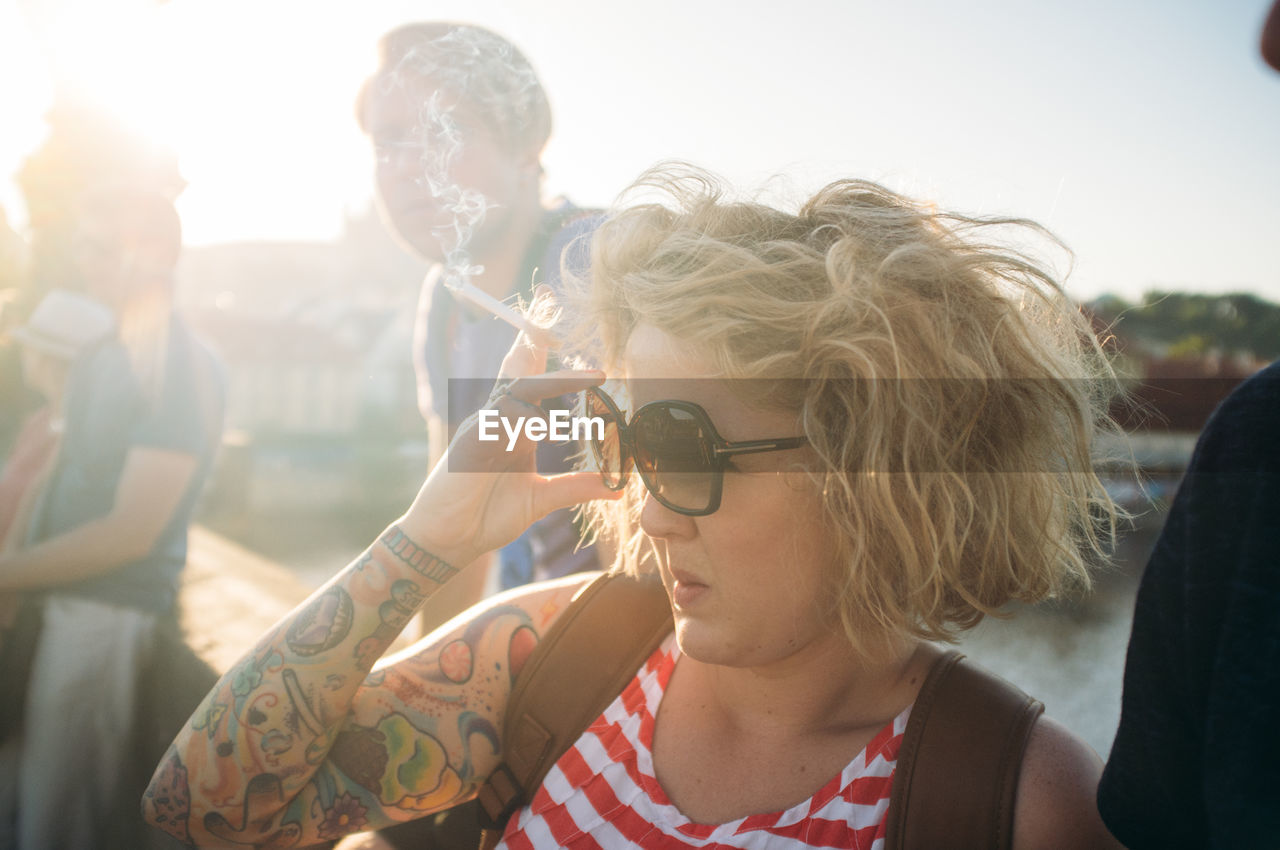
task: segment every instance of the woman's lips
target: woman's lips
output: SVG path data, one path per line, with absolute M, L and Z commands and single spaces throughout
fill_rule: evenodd
M 673 571 L 672 576 L 674 580 L 672 591 L 672 598 L 677 608 L 688 608 L 709 591 L 709 586 L 690 575 L 680 572 Z

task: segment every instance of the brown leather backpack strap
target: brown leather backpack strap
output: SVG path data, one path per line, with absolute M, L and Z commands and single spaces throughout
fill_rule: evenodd
M 962 654 L 951 650 L 935 662 L 913 706 L 896 763 L 887 818 L 886 850 L 932 850 L 938 848 L 1001 850 L 1011 847 L 1015 798 L 1022 759 L 1032 729 L 1044 705 L 1001 678 L 965 661 Z
M 512 813 L 526 804 L 556 760 L 563 754 L 633 678 L 642 663 L 673 628 L 666 591 L 656 579 L 636 580 L 620 574 L 605 574 L 584 586 L 542 639 L 526 663 L 509 699 L 503 733 L 503 761 L 479 791 L 479 803 L 490 822 L 485 826 L 493 844 Z

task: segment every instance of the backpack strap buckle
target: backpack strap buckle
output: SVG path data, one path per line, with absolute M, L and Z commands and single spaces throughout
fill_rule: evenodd
M 520 782 L 506 762 L 504 761 L 498 765 L 478 791 L 477 799 L 480 804 L 478 815 L 482 828 L 488 830 L 503 830 L 513 814 L 524 805 L 525 792 Z

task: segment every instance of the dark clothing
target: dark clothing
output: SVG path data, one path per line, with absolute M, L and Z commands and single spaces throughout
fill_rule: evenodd
M 221 435 L 225 383 L 213 355 L 175 317 L 170 324 L 161 394 L 150 405 L 132 371 L 126 349 L 115 339 L 108 341 L 77 363 L 68 381 L 65 435 L 28 546 L 40 543 L 107 515 L 112 509 L 117 488 L 130 450 L 136 448 L 169 450 L 195 456 L 199 461 L 192 481 L 151 551 L 141 559 L 98 576 L 58 586 L 55 592 L 161 614 L 171 608 L 176 595 L 178 577 L 187 557 L 187 528 Z
M 1280 847 L 1280 440 L 1280 365 L 1279 361 L 1246 381 L 1218 408 L 1205 427 L 1141 582 L 1126 664 L 1120 726 L 1098 792 L 1099 810 L 1111 833 L 1130 848 Z

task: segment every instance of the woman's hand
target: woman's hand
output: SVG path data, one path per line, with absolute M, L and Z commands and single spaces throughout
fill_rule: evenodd
M 576 472 L 549 477 L 536 473 L 536 444 L 522 433 L 511 447 L 504 426 L 498 426 L 498 440 L 480 440 L 479 416 L 473 415 L 460 427 L 444 456 L 433 470 L 407 513 L 399 521 L 400 528 L 413 540 L 447 562 L 460 566 L 513 540 L 531 524 L 551 511 L 596 498 L 612 498 L 619 495 L 605 487 L 598 473 Z M 496 409 L 500 418 L 514 427 L 521 418 L 548 419 L 539 402 L 599 385 L 604 379 L 602 371 L 562 370 L 545 374 L 547 347 L 521 332 L 504 359 L 497 384 L 485 409 Z

